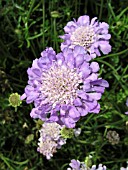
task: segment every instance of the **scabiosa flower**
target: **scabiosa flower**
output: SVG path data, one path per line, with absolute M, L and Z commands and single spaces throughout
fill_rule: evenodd
M 56 151 L 57 153 L 57 149 L 60 149 L 62 145 L 64 145 L 66 143 L 66 139 L 63 138 L 61 134 L 61 129 L 64 128 L 55 122 L 51 123 L 47 123 L 45 122 L 42 126 L 41 130 L 39 130 L 40 134 L 40 138 L 39 139 L 37 151 L 44 155 L 48 159 L 49 159 L 54 156 L 53 155 Z
M 83 47 L 77 46 L 73 49 L 65 48 L 63 52 L 56 55 L 54 50 L 52 48 L 48 48 L 42 52 L 40 58 L 34 60 L 31 68 L 27 70 L 29 81 L 28 79 L 28 84 L 25 89 L 25 93 L 21 97 L 22 100 L 26 98 L 26 102 L 30 103 L 34 102 L 35 108 L 33 108 L 30 114 L 32 118 L 38 118 L 44 121 L 53 122 L 57 122 L 60 124 L 66 125 L 69 129 L 75 127 L 75 123 L 79 120 L 81 116 L 85 116 L 89 113 L 98 113 L 100 110 L 100 106 L 98 103 L 98 101 L 101 97 L 104 91 L 105 87 L 108 87 L 108 82 L 102 79 L 103 78 L 98 78 L 98 74 L 99 66 L 97 62 L 92 62 L 90 65 L 87 61 L 88 56 L 83 51 Z
M 53 154 L 58 151 L 56 151 L 57 147 L 57 143 L 54 141 L 48 138 L 44 139 L 43 140 L 41 136 L 39 139 L 39 144 L 38 142 L 39 148 L 38 146 L 37 151 L 41 153 L 45 156 L 47 156 L 45 157 L 49 160 L 52 156 L 53 158 Z
M 53 123 L 45 123 L 42 125 L 42 129 L 40 131 L 42 137 L 44 138 L 49 137 L 53 139 L 54 140 L 58 140 L 60 137 L 60 132 L 62 128 L 60 125 L 55 122 Z
M 71 168 L 67 168 L 67 170 L 106 170 L 106 166 L 104 166 L 101 164 L 98 165 L 98 168 L 96 168 L 96 165 L 94 165 L 91 167 L 85 166 L 87 165 L 83 162 L 81 162 L 78 160 L 73 159 L 73 161 L 72 159 L 70 164 L 69 164 Z
M 66 26 L 64 28 L 65 34 L 59 37 L 65 41 L 61 44 L 61 47 L 62 51 L 65 47 L 70 46 L 70 48 L 74 48 L 74 46 L 79 45 L 83 47 L 90 55 L 91 53 L 91 57 L 94 58 L 97 56 L 101 56 L 100 51 L 104 54 L 108 54 L 111 50 L 111 47 L 109 43 L 109 38 L 110 40 L 111 36 L 108 32 L 109 25 L 108 24 L 104 22 L 100 22 L 96 21 L 98 17 L 94 17 L 91 21 L 89 17 L 90 16 L 85 15 L 84 16 L 80 16 L 76 22 L 76 20 L 68 22 Z

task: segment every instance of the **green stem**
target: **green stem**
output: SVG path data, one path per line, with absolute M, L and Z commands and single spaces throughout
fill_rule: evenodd
M 113 70 L 116 75 L 113 75 L 117 78 L 118 81 L 120 79 L 116 77 L 118 76 L 115 76 L 119 74 L 118 73 L 112 65 L 107 62 L 100 59 L 98 59 L 96 60 L 108 66 Z
M 6 158 L 7 157 L 5 157 L 1 154 L 0 153 L 0 157 L 3 161 L 8 167 L 10 170 L 14 170 L 14 169 L 9 163 Z
M 104 59 L 110 57 L 115 57 L 116 56 L 117 58 L 117 55 L 120 55 L 126 52 L 128 52 L 128 49 L 126 49 L 120 52 L 108 55 L 101 57 L 100 58 L 100 59 Z M 94 59 L 97 60 L 99 58 Z
M 36 0 L 31 0 L 30 7 L 30 8 L 27 14 L 27 22 L 30 16 L 30 14 L 34 5 L 35 1 Z
M 99 21 L 101 19 L 102 15 L 103 4 L 103 0 L 101 0 L 100 10 L 99 17 Z
M 41 33 L 28 38 L 28 40 L 31 40 L 39 37 L 43 35 L 44 35 L 44 31 L 42 32 Z
M 114 19 L 115 21 L 116 19 L 116 17 L 113 10 L 111 5 L 109 1 L 108 3 L 108 6 L 111 13 Z
M 42 4 L 43 12 L 43 37 L 42 35 L 43 41 L 43 48 L 45 48 L 45 30 L 44 32 L 45 28 L 45 0 L 42 0 Z
M 77 9 L 78 3 L 77 5 L 77 0 L 75 0 L 75 16 L 77 16 Z
M 54 47 L 57 51 L 58 50 L 58 46 L 57 37 L 56 24 L 56 18 L 53 19 L 53 23 L 54 35 Z

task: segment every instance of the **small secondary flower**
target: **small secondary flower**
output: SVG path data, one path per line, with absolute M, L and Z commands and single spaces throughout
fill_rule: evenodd
M 106 137 L 112 145 L 118 144 L 120 140 L 119 134 L 115 131 L 113 131 L 109 130 L 107 133 Z
M 83 162 L 81 162 L 78 160 L 73 159 L 73 161 L 72 159 L 70 164 L 69 164 L 71 168 L 67 168 L 67 170 L 106 170 L 107 169 L 105 165 L 99 164 L 98 167 L 95 165 L 91 166 L 93 167 L 89 167 Z
M 55 122 L 53 123 L 44 123 L 42 126 L 41 130 L 39 130 L 40 134 L 40 138 L 39 139 L 37 151 L 44 155 L 47 159 L 51 159 L 52 156 L 53 158 L 53 154 L 57 152 L 57 149 L 60 149 L 62 145 L 64 145 L 66 143 L 66 139 L 63 138 L 61 134 L 61 129 L 64 128 Z
M 92 58 L 94 58 L 101 55 L 101 51 L 103 54 L 107 54 L 111 51 L 111 47 L 109 43 L 109 38 L 110 40 L 111 36 L 108 32 L 109 25 L 108 24 L 104 22 L 100 22 L 96 21 L 98 17 L 94 17 L 91 21 L 89 17 L 90 16 L 85 15 L 84 16 L 80 16 L 76 22 L 76 20 L 68 22 L 66 26 L 64 28 L 65 34 L 59 37 L 65 41 L 61 44 L 61 47 L 62 51 L 65 47 L 70 46 L 68 47 L 73 48 L 77 45 L 81 46 L 90 54 Z

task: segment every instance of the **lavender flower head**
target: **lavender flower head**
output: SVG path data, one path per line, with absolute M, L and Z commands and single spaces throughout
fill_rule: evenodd
M 111 36 L 108 32 L 109 25 L 108 24 L 104 22 L 100 22 L 96 21 L 97 17 L 94 17 L 91 21 L 89 17 L 90 16 L 84 15 L 85 16 L 80 16 L 76 22 L 76 20 L 68 22 L 66 26 L 64 28 L 65 34 L 59 37 L 65 41 L 61 44 L 61 49 L 62 51 L 65 47 L 70 46 L 70 48 L 74 48 L 74 46 L 79 45 L 83 47 L 91 56 L 93 58 L 97 57 L 96 56 L 96 55 L 99 56 L 101 55 L 100 52 L 104 53 L 102 54 L 107 54 L 111 51 L 111 47 L 109 43 L 109 38 L 110 40 Z
M 44 123 L 42 126 L 41 130 L 39 131 L 40 133 L 40 137 L 39 139 L 37 151 L 44 155 L 48 160 L 52 158 L 50 157 L 53 157 L 53 154 L 57 152 L 57 149 L 60 149 L 62 145 L 64 145 L 66 143 L 66 139 L 62 138 L 61 133 L 61 129 L 64 128 L 55 122 L 53 123 Z
M 107 169 L 106 166 L 104 166 L 101 164 L 98 165 L 98 168 L 96 168 L 96 165 L 94 165 L 91 167 L 86 166 L 86 164 L 82 162 L 81 162 L 78 160 L 73 159 L 73 161 L 72 159 L 70 164 L 69 164 L 71 168 L 67 168 L 67 170 L 106 170 Z
M 100 110 L 100 106 L 98 102 L 102 95 L 106 86 L 107 88 L 109 83 L 101 78 L 98 78 L 98 74 L 99 66 L 97 62 L 92 62 L 90 65 L 87 61 L 89 56 L 84 52 L 82 47 L 76 46 L 74 49 L 66 48 L 63 51 L 63 52 L 56 55 L 55 51 L 51 48 L 47 48 L 46 50 L 41 53 L 41 57 L 33 61 L 32 67 L 27 70 L 29 81 L 28 79 L 28 84 L 25 89 L 25 93 L 21 97 L 22 100 L 26 98 L 26 101 L 28 104 L 34 102 L 35 109 L 34 107 L 29 115 L 34 118 L 38 118 L 44 121 L 51 122 L 56 122 L 60 124 L 65 125 L 69 128 L 75 127 L 75 123 L 79 120 L 81 116 L 85 116 L 89 113 L 98 113 Z

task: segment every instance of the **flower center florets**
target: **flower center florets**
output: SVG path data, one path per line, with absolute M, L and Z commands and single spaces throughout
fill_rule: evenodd
M 56 148 L 57 146 L 56 142 L 51 140 L 48 138 L 47 137 L 45 141 L 42 141 L 42 138 L 39 138 L 39 143 L 38 144 L 39 148 L 38 146 L 38 151 L 44 155 L 46 155 L 46 156 L 50 154 L 52 154 L 56 152 Z
M 81 26 L 79 27 L 73 32 L 71 36 L 71 40 L 73 45 L 79 45 L 85 47 L 83 48 L 88 48 L 92 45 L 91 44 L 95 42 L 96 36 L 95 32 L 94 31 L 93 27 L 89 26 Z
M 45 123 L 44 122 L 43 127 L 40 131 L 41 135 L 45 137 L 45 136 L 49 136 L 53 138 L 54 138 L 54 140 L 59 138 L 60 136 L 61 126 L 55 122 L 51 123 Z
M 45 95 L 50 102 L 53 103 L 53 107 L 55 107 L 57 103 L 58 104 L 73 104 L 74 99 L 77 97 L 77 91 L 79 87 L 78 87 L 81 82 L 82 84 L 82 80 L 81 75 L 76 72 L 76 69 L 71 69 L 65 66 L 58 66 L 58 65 L 54 63 L 52 67 L 46 72 L 43 72 L 42 77 L 42 86 L 41 90 L 43 94 L 44 95 Z

